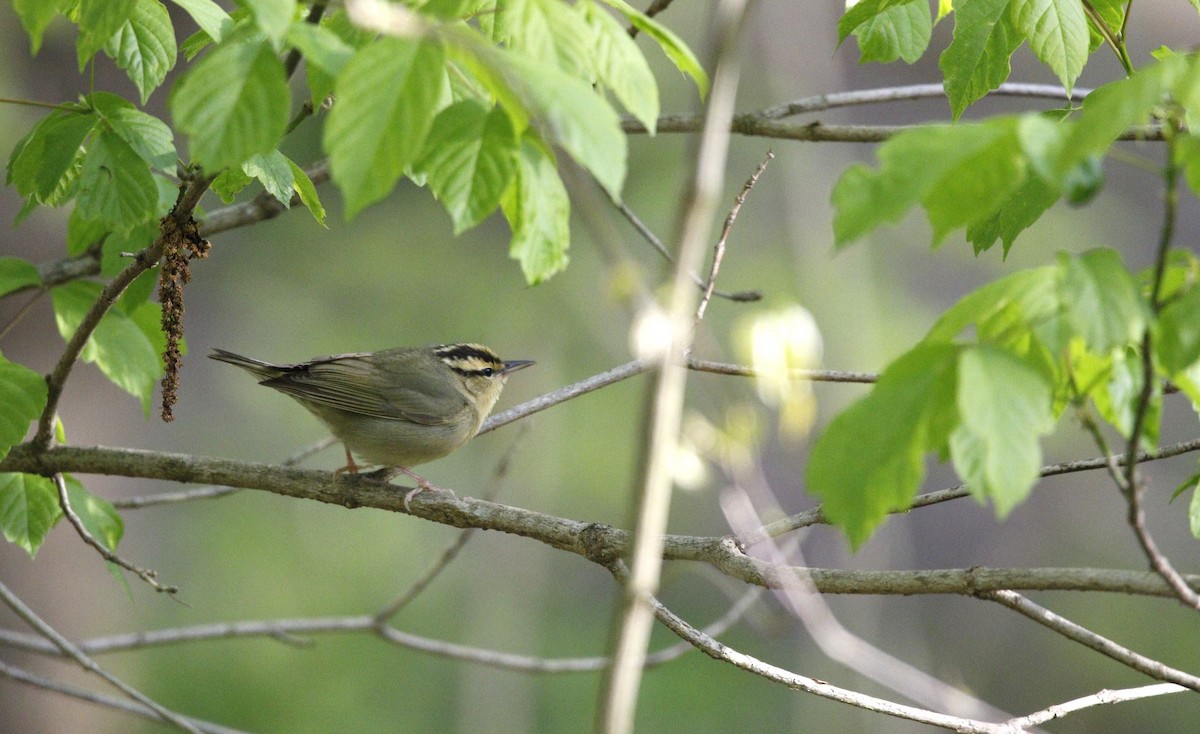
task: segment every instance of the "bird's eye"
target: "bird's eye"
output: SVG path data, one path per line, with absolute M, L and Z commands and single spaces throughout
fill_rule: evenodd
M 479 371 L 485 376 L 490 377 L 494 375 L 495 370 L 490 367 L 486 367 Z

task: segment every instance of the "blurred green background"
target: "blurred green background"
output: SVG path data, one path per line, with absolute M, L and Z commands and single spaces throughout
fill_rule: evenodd
M 302 210 L 214 237 L 210 257 L 193 265 L 185 323 L 190 350 L 174 424 L 144 419 L 137 404 L 87 365 L 75 370 L 61 406 L 70 441 L 272 462 L 323 436 L 320 426 L 289 400 L 202 356 L 214 346 L 280 362 L 345 351 L 470 340 L 539 364 L 511 380 L 498 410 L 629 360 L 630 312 L 622 296 L 628 274 L 593 239 L 594 229 L 575 216 L 570 268 L 544 285 L 528 288 L 506 253 L 507 229 L 496 217 L 458 239 L 428 192 L 407 184 L 348 224 L 331 186 L 320 188 L 331 214 L 327 231 Z M 696 350 L 702 358 L 737 359 L 738 330 L 748 317 L 793 302 L 812 310 L 824 335 L 826 368 L 875 371 L 918 339 L 940 311 L 973 288 L 1015 268 L 1045 263 L 1058 251 L 1117 246 L 1134 268 L 1147 266 L 1158 228 L 1160 189 L 1154 173 L 1110 160 L 1106 190 L 1087 209 L 1056 208 L 1018 243 L 1006 263 L 997 251 L 975 258 L 959 234 L 931 253 L 926 224 L 917 216 L 843 253 L 833 253 L 828 197 L 837 175 L 853 160 L 871 160 L 873 147 L 735 138 L 727 172 L 726 203 L 770 148 L 777 157 L 750 196 L 734 228 L 719 288 L 762 290 L 761 305 L 713 302 Z M 122 554 L 182 588 L 180 605 L 132 581 L 129 596 L 66 526 L 56 528 L 35 562 L 14 546 L 0 545 L 0 576 L 41 614 L 72 638 L 226 621 L 372 613 L 419 577 L 458 531 L 404 516 L 329 506 L 246 490 L 226 498 L 127 512 Z M 529 675 L 455 662 L 348 633 L 285 641 L 264 638 L 203 642 L 104 656 L 102 663 L 175 711 L 261 732 L 584 731 L 591 728 L 600 674 Z M 813 565 L 879 569 L 1072 565 L 1144 569 L 1115 489 L 1096 473 L 1047 480 L 1005 523 L 966 499 L 893 519 L 855 556 L 833 530 L 819 527 L 803 538 L 804 558 Z M 478 532 L 452 566 L 394 621 L 406 633 L 544 658 L 601 655 L 605 650 L 616 587 L 606 573 L 586 561 L 519 538 Z M 966 598 L 830 598 L 844 625 L 882 648 L 1014 714 L 1147 680 L 997 607 Z M 435 484 L 476 496 L 488 487 L 501 456 L 514 452 L 498 501 L 580 520 L 627 525 L 647 382 L 641 377 L 583 397 L 476 440 L 456 454 L 421 469 Z M 638 730 L 660 732 L 769 730 L 917 732 L 920 727 L 786 690 L 694 653 L 647 673 L 639 705 Z M 842 3 L 759 3 L 745 41 L 740 111 L 814 94 L 939 80 L 934 51 L 916 65 L 858 66 L 853 42 L 835 50 L 835 25 Z M 1135 649 L 1189 670 L 1200 667 L 1195 615 L 1170 601 L 1044 593 L 1034 599 Z M 0 97 L 62 102 L 87 89 L 75 67 L 72 30 L 58 22 L 35 59 L 8 3 L 0 5 Z M 767 596 L 723 639 L 740 650 L 800 673 L 884 697 L 896 697 L 823 656 L 781 605 Z M 164 727 L 0 679 L 0 732 L 161 732 Z M 687 137 L 633 138 L 625 200 L 668 242 L 690 161 Z M 1080 713 L 1049 731 L 1188 731 L 1200 713 L 1196 696 L 1181 694 Z M 708 569 L 673 562 L 666 567 L 661 599 L 698 626 L 718 617 L 743 590 Z M 1168 492 L 1193 470 L 1193 458 L 1150 465 L 1152 529 L 1180 567 L 1191 571 L 1196 553 L 1181 506 L 1166 507 Z M 802 482 L 806 445 L 774 436 L 774 415 L 759 407 L 763 470 L 787 512 L 811 506 Z M 1189 47 L 1198 22 L 1187 2 L 1139 2 L 1130 27 L 1137 64 L 1158 44 Z M 42 262 L 62 256 L 64 213 L 40 210 L 18 228 L 0 227 L 0 253 Z M 62 348 L 46 298 L 0 346 L 10 358 L 47 372 Z M 716 499 L 728 480 L 713 466 L 706 486 L 675 496 L 670 531 L 709 536 L 729 531 Z M 720 425 L 729 408 L 756 399 L 749 381 L 694 373 L 689 382 L 689 409 Z M 823 113 L 821 122 L 911 122 L 949 118 L 944 100 Z M 611 227 L 644 285 L 661 285 L 664 265 L 613 210 L 601 208 L 590 217 Z M 710 3 L 679 3 L 661 17 L 702 54 Z M 694 109 L 694 90 L 643 41 L 662 86 L 665 112 Z M 1093 456 L 1096 452 L 1068 419 L 1046 445 L 1047 461 Z M 8 151 L 41 114 L 35 109 L 0 103 L 0 148 Z M 176 489 L 165 483 L 84 476 L 89 490 L 113 498 Z M 1195 436 L 1195 416 L 1179 397 L 1168 400 L 1164 442 Z M 4 650 L 5 660 L 75 682 L 100 686 L 66 665 Z M 816 385 L 821 422 L 863 391 L 855 386 Z M 284 151 L 303 164 L 315 159 L 320 122 L 309 121 Z M 1091 87 L 1120 77 L 1120 66 L 1101 50 L 1080 82 Z M 1014 81 L 1053 81 L 1024 49 L 1016 57 Z M 1052 105 L 1000 99 L 979 105 L 967 117 Z M 1200 212 L 1188 196 L 1178 242 L 1192 245 Z M 102 62 L 96 88 L 131 92 L 124 77 Z M 0 220 L 11 223 L 20 204 L 13 191 L 1 190 Z M 339 447 L 310 458 L 306 466 L 332 469 L 342 463 Z M 932 466 L 928 490 L 957 483 L 948 467 Z M 1128 146 L 1130 154 L 1159 160 L 1157 145 Z M 0 302 L 0 324 L 23 303 L 18 297 Z M 151 98 L 149 110 L 164 116 L 165 87 Z M 675 642 L 665 630 L 655 629 L 654 650 Z M 934 50 L 950 40 L 946 23 L 935 29 Z

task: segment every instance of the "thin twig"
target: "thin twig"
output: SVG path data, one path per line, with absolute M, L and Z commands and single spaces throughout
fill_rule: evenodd
M 377 622 L 382 625 L 386 623 L 428 587 L 450 564 L 473 536 L 477 529 L 469 528 L 461 531 L 444 549 L 422 576 L 397 595 L 374 615 Z M 528 424 L 523 424 L 519 433 L 512 440 L 496 465 L 488 485 L 481 494 L 481 498 L 491 501 L 497 496 L 508 473 L 516 448 L 528 429 Z
M 753 532 L 739 538 L 739 542 L 748 547 L 781 534 L 816 524 L 829 524 L 822 507 L 818 506 L 773 522 Z M 1047 465 L 1039 470 L 1038 477 L 1045 477 L 1108 468 L 1113 461 L 1122 464 L 1128 459 L 1120 455 L 1109 455 L 1099 457 Z M 969 496 L 967 485 L 960 485 L 917 495 L 910 508 L 892 511 L 888 514 L 903 514 L 915 509 Z M 1200 438 L 1178 443 L 1155 450 L 1139 452 L 1135 460 L 1140 463 L 1168 458 L 1200 450 Z
M 73 686 L 40 676 L 0 661 L 0 675 L 11 680 L 82 701 L 99 705 L 151 719 L 157 720 L 161 718 L 159 714 L 147 706 Z M 249 734 L 244 731 L 189 717 L 183 718 L 202 734 Z
M 713 257 L 709 273 L 704 285 L 703 293 L 694 318 L 694 323 L 698 324 L 702 321 L 708 304 L 714 293 L 715 284 L 725 253 L 727 240 L 733 225 L 749 193 L 774 157 L 774 152 L 769 150 L 763 160 L 745 183 L 736 198 L 734 204 L 726 218 L 719 237 L 714 247 Z
M 134 700 L 150 708 L 163 720 L 185 731 L 199 734 L 198 730 L 182 716 L 164 707 L 105 670 L 70 641 L 42 619 L 4 584 L 0 581 L 0 599 L 18 616 L 70 658 L 86 670 L 100 677 Z
M 1035 603 L 1018 593 L 1008 590 L 981 592 L 978 596 L 983 599 L 993 601 L 1013 610 L 1071 640 L 1077 642 L 1126 666 L 1158 680 L 1179 685 L 1200 692 L 1200 677 L 1187 673 L 1135 652 Z
M 1089 696 L 1079 698 L 1049 707 L 1041 711 L 1012 719 L 1004 723 L 1019 731 L 1025 731 L 1028 727 L 1037 726 L 1055 719 L 1060 719 L 1074 712 L 1101 705 L 1109 705 L 1180 692 L 1189 690 L 1176 684 L 1160 683 L 1135 688 L 1112 690 L 1102 690 Z
M 20 307 L 10 320 L 2 327 L 0 327 L 0 340 L 3 340 L 7 335 L 29 312 L 32 308 L 45 294 L 49 292 L 47 288 L 41 288 L 24 304 Z
M 1128 521 L 1152 569 L 1161 576 L 1175 592 L 1183 604 L 1200 611 L 1200 594 L 1191 589 L 1164 553 L 1160 550 L 1147 525 L 1144 504 L 1144 481 L 1137 469 L 1136 457 L 1148 418 L 1157 383 L 1153 354 L 1153 330 L 1147 326 L 1143 335 L 1141 347 L 1142 384 L 1126 449 L 1126 460 L 1123 486 L 1119 485 L 1128 505 Z M 1173 134 L 1168 136 L 1163 175 L 1165 189 L 1163 222 L 1157 249 L 1154 272 L 1149 298 L 1152 313 L 1158 314 L 1162 307 L 1161 294 L 1167 258 L 1175 229 L 1179 199 L 1178 190 L 1179 170 L 1175 162 L 1175 146 Z
M 613 205 L 651 246 L 668 262 L 673 264 L 674 260 L 670 253 L 661 240 L 640 218 L 625 202 L 610 198 Z M 756 290 L 729 292 L 721 290 L 714 290 L 712 295 L 735 302 L 754 302 L 762 299 L 762 293 Z M 692 277 L 693 282 L 700 288 L 706 288 L 705 281 L 693 272 Z
M 729 121 L 733 113 L 740 72 L 737 48 L 751 0 L 718 0 L 713 18 L 714 73 L 705 111 L 705 122 L 697 143 L 694 172 L 681 206 L 676 265 L 665 315 L 669 331 L 647 408 L 636 510 L 632 551 L 611 645 L 613 664 L 606 674 L 596 717 L 597 729 L 606 734 L 625 734 L 632 731 L 637 698 L 654 615 L 651 599 L 658 588 L 662 563 L 663 534 L 666 528 L 681 421 L 687 370 L 684 363 L 690 340 L 690 320 L 697 300 L 689 277 L 698 269 L 716 210 L 730 143 Z
M 60 507 L 70 523 L 84 542 L 95 550 L 104 560 L 132 572 L 157 591 L 173 595 L 178 592 L 178 587 L 164 585 L 159 582 L 155 571 L 137 566 L 129 562 L 101 543 L 88 531 L 70 503 L 65 480 L 62 473 L 55 473 L 52 478 L 57 488 L 58 492 Z
M 741 652 L 704 634 L 652 597 L 650 602 L 656 618 L 670 630 L 712 658 L 798 691 L 814 694 L 824 698 L 848 704 L 857 708 L 956 731 L 984 734 L 1015 734 L 1015 730 L 1007 726 L 960 718 L 896 703 L 843 688 L 780 668 Z M 619 582 L 627 583 L 628 571 L 620 560 L 609 564 L 609 570 Z
M 667 9 L 674 0 L 654 0 L 644 13 L 648 17 L 652 18 Z M 631 37 L 636 38 L 639 32 L 639 28 L 631 24 L 627 31 Z

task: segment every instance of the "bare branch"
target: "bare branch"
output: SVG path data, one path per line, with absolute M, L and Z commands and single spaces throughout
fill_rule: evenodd
M 0 598 L 11 610 L 63 653 L 87 671 L 98 676 L 134 700 L 152 710 L 160 719 L 192 734 L 199 734 L 198 730 L 182 716 L 164 707 L 105 670 L 81 650 L 42 619 L 4 584 L 0 581 Z
M 1008 589 L 979 593 L 980 598 L 996 602 L 1019 613 L 1065 637 L 1088 647 L 1131 668 L 1158 680 L 1176 684 L 1200 692 L 1200 677 L 1187 673 L 1135 652 L 1031 601 L 1019 594 Z
M 179 589 L 174 586 L 164 586 L 159 582 L 155 571 L 139 567 L 127 561 L 107 547 L 100 543 L 87 529 L 71 505 L 64 477 L 61 473 L 55 473 L 52 479 L 58 491 L 60 507 L 70 523 L 84 542 L 91 547 L 106 561 L 132 572 L 157 591 L 174 595 Z
M 28 672 L 0 661 L 0 676 L 41 689 L 57 693 L 86 702 L 96 704 L 159 721 L 160 715 L 148 706 L 101 694 L 66 684 Z M 189 717 L 184 717 L 186 721 L 203 734 L 247 734 L 242 730 L 235 729 Z
M 1144 698 L 1188 691 L 1188 689 L 1178 685 L 1169 683 L 1161 683 L 1134 688 L 1115 690 L 1102 690 L 1095 694 L 1052 706 L 1044 710 L 1010 720 L 1006 723 L 1020 731 L 1057 719 L 1063 718 L 1076 711 L 1101 705 L 1107 705 L 1137 700 Z

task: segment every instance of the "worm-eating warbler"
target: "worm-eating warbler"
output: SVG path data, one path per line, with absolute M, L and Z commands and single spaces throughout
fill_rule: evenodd
M 348 464 L 336 473 L 358 471 L 352 453 L 368 464 L 384 466 L 389 476 L 393 470 L 403 472 L 418 481 L 418 488 L 405 496 L 405 505 L 419 490 L 434 488 L 407 468 L 448 455 L 473 437 L 496 403 L 509 374 L 530 365 L 533 361 L 503 361 L 490 349 L 479 344 L 461 343 L 430 347 L 404 348 L 321 357 L 295 364 L 273 364 L 215 348 L 210 358 L 238 366 L 260 379 L 259 383 L 292 397 L 327 426 L 345 446 Z

